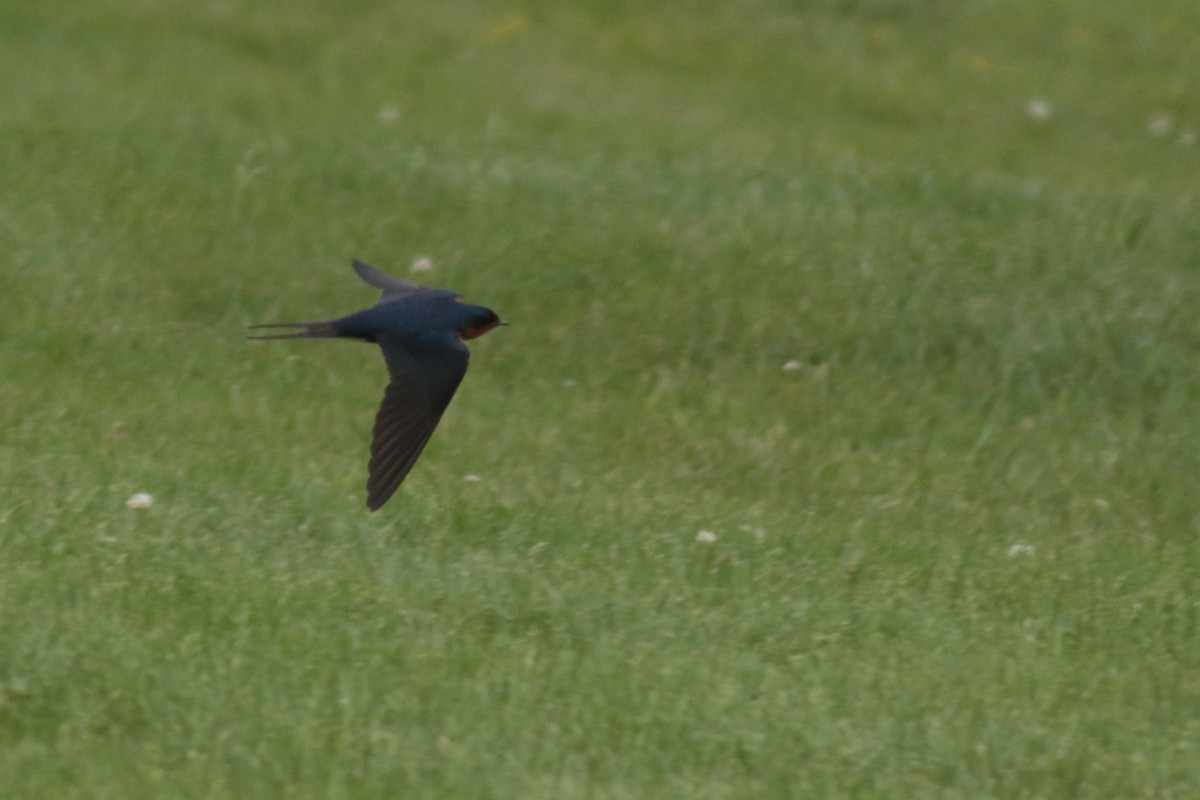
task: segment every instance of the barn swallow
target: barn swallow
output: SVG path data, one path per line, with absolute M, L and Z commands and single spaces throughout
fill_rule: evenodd
M 466 372 L 470 352 L 463 342 L 481 335 L 499 325 L 507 325 L 489 308 L 460 302 L 460 295 L 452 291 L 428 288 L 387 275 L 356 259 L 352 266 L 362 280 L 382 292 L 375 306 L 337 319 L 323 321 L 261 324 L 250 328 L 290 327 L 303 329 L 294 333 L 254 336 L 250 339 L 327 338 L 349 338 L 379 344 L 391 378 L 374 422 L 367 485 L 367 508 L 377 511 L 393 494 L 416 462 Z

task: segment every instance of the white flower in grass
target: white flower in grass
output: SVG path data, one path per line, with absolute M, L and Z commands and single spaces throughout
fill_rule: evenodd
M 480 476 L 473 474 L 468 474 L 463 477 L 464 482 L 480 482 L 483 480 Z
M 1047 120 L 1053 116 L 1054 110 L 1052 105 L 1048 100 L 1037 98 L 1030 100 L 1027 105 L 1027 112 L 1030 118 L 1039 121 Z
M 1150 134 L 1159 137 L 1165 136 L 1170 133 L 1173 127 L 1173 118 L 1168 114 L 1158 114 L 1150 119 L 1147 125 L 1147 129 Z
M 131 495 L 126 501 L 126 508 L 132 510 L 142 510 L 151 508 L 154 502 L 153 496 L 144 492 L 138 492 Z
M 802 369 L 802 363 L 797 360 L 789 360 L 783 364 L 782 369 L 785 371 L 797 371 Z
M 697 534 L 695 539 L 696 543 L 704 545 L 712 545 L 717 541 L 717 537 L 714 532 L 707 530 L 700 530 Z
M 410 271 L 416 273 L 430 272 L 433 267 L 432 259 L 428 257 L 419 257 L 412 262 L 410 266 Z
M 1036 550 L 1033 545 L 1026 543 L 1019 542 L 1010 546 L 1007 552 L 1009 557 L 1031 556 L 1035 554 Z

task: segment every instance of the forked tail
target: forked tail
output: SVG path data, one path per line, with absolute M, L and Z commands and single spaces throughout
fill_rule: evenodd
M 304 329 L 297 332 L 282 334 L 252 335 L 246 338 L 251 339 L 282 339 L 305 338 L 323 338 L 338 337 L 339 335 L 332 321 L 319 321 L 317 322 L 293 322 L 261 324 L 248 326 L 252 329 L 277 328 L 300 328 Z

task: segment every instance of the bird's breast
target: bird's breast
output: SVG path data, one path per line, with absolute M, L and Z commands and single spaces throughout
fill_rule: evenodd
M 464 328 L 460 338 L 465 341 L 480 336 L 501 324 L 497 321 L 479 325 L 469 325 Z

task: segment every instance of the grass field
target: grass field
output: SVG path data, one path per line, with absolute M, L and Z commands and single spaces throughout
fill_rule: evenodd
M 472 3 L 0 0 L 0 785 L 10 798 L 1192 798 L 1200 796 L 1200 10 L 1192 0 L 878 0 Z M 422 257 L 434 267 L 413 277 L 493 308 L 513 324 L 474 342 L 472 368 L 425 455 L 390 504 L 370 515 L 363 492 L 371 422 L 387 376 L 375 348 L 344 342 L 245 342 L 246 324 L 341 315 L 375 300 L 348 267 L 353 256 L 403 276 Z M 135 492 L 153 495 L 152 508 L 126 508 Z

